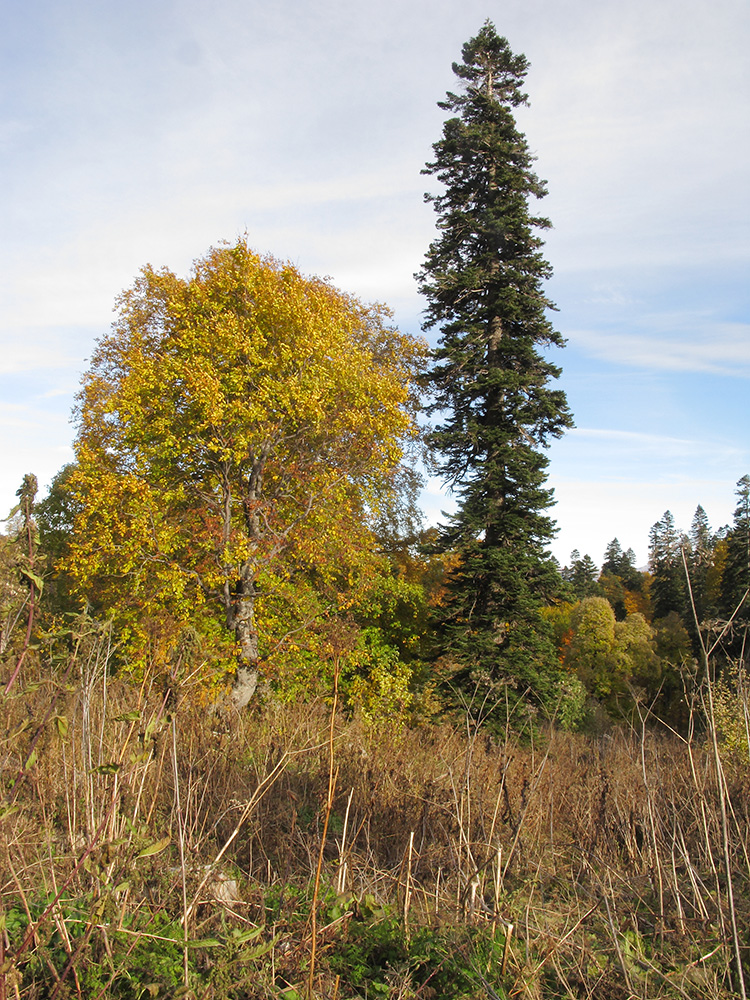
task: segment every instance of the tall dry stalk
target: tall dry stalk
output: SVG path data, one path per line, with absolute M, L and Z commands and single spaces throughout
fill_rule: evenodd
M 403 918 L 404 930 L 407 941 L 410 939 L 409 919 L 409 914 L 411 901 L 412 889 L 411 878 L 412 880 L 412 865 L 414 842 L 414 831 L 410 831 L 407 859 L 403 907 Z
M 177 714 L 176 709 L 172 716 L 171 724 L 173 776 L 174 784 L 174 804 L 178 828 L 178 843 L 182 897 L 183 927 L 183 984 L 185 991 L 189 990 L 189 954 L 188 945 L 189 931 L 187 889 L 187 880 L 185 854 L 185 839 L 184 820 L 180 795 L 180 787 L 177 748 L 177 737 L 176 732 Z
M 8 695 L 20 674 L 23 663 L 30 649 L 36 616 L 37 596 L 41 595 L 43 583 L 36 565 L 35 527 L 32 513 L 38 485 L 36 476 L 30 474 L 25 476 L 21 487 L 16 494 L 21 499 L 17 509 L 22 513 L 26 545 L 26 567 L 21 569 L 21 575 L 26 579 L 28 586 L 28 597 L 19 611 L 19 617 L 24 606 L 28 605 L 26 630 L 22 647 L 13 672 L 4 689 L 4 695 Z
M 337 879 L 337 892 L 340 894 L 344 892 L 346 887 L 346 877 L 348 864 L 346 858 L 346 841 L 352 800 L 354 793 L 354 789 L 352 786 L 347 802 L 341 840 L 339 850 L 339 859 Z
M 284 771 L 292 755 L 286 751 L 269 774 L 260 783 L 248 800 L 243 809 L 229 836 L 210 864 L 206 865 L 203 877 L 194 893 L 191 901 L 184 912 L 183 920 L 186 924 L 191 918 L 198 904 L 202 891 L 213 876 L 220 862 L 229 849 L 247 820 L 269 790 Z M 296 752 L 301 753 L 308 752 L 306 748 Z
M 308 1000 L 314 1000 L 314 980 L 317 945 L 317 908 L 322 868 L 327 834 L 333 803 L 338 772 L 334 770 L 335 764 L 335 726 L 338 703 L 338 690 L 340 670 L 340 655 L 335 651 L 334 659 L 333 699 L 330 716 L 328 751 L 328 787 L 323 827 L 318 854 L 311 909 L 311 940 L 307 990 Z
M 730 850 L 730 839 L 728 817 L 728 794 L 725 774 L 720 754 L 714 702 L 714 687 L 713 662 L 711 658 L 729 627 L 750 594 L 750 587 L 746 591 L 737 607 L 717 639 L 707 649 L 698 617 L 684 547 L 682 553 L 683 563 L 693 617 L 699 639 L 705 675 L 706 693 L 706 712 L 715 772 L 717 794 L 720 807 L 722 850 L 727 890 L 727 897 L 739 994 L 742 1000 L 747 1000 L 735 903 L 735 895 Z
M 0 897 L 0 1000 L 7 1000 L 6 983 L 5 941 L 5 910 L 2 899 Z

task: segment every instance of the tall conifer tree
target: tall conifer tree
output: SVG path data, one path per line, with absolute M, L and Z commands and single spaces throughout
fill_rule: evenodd
M 426 381 L 431 394 L 431 412 L 440 416 L 431 438 L 445 479 L 459 499 L 458 510 L 442 533 L 441 545 L 458 556 L 445 607 L 445 626 L 449 647 L 473 673 L 494 679 L 506 679 L 543 697 L 556 659 L 538 611 L 559 586 L 559 573 L 547 550 L 555 525 L 546 512 L 553 502 L 552 490 L 546 487 L 547 458 L 540 449 L 572 423 L 564 392 L 548 385 L 561 371 L 539 352 L 541 348 L 565 343 L 549 321 L 547 311 L 553 307 L 541 288 L 552 269 L 542 255 L 539 231 L 549 227 L 549 221 L 530 212 L 529 201 L 546 195 L 546 186 L 531 169 L 534 158 L 516 124 L 513 109 L 528 102 L 521 88 L 529 66 L 525 56 L 514 53 L 488 20 L 477 36 L 463 46 L 463 60 L 452 68 L 463 85 L 461 94 L 450 93 L 438 106 L 455 115 L 444 123 L 442 138 L 433 146 L 435 159 L 424 168 L 446 187 L 443 194 L 426 196 L 437 210 L 439 234 L 430 247 L 418 279 L 428 302 L 424 329 L 439 328 L 441 334 Z
M 677 528 L 672 514 L 668 509 L 660 520 L 653 525 L 649 534 L 649 564 L 652 575 L 651 590 L 654 617 L 658 620 L 673 612 L 683 615 L 686 610 L 686 598 L 682 549 L 684 540 Z
M 736 484 L 737 506 L 734 513 L 734 520 L 727 539 L 727 556 L 723 574 L 721 591 L 722 609 L 727 618 L 733 613 L 743 601 L 737 616 L 740 621 L 747 621 L 750 616 L 750 602 L 746 596 L 747 592 L 750 587 L 750 476 L 745 475 Z

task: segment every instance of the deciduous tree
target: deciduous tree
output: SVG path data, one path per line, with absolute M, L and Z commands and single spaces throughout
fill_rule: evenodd
M 76 465 L 68 480 L 77 514 L 66 563 L 81 592 L 116 614 L 145 642 L 143 619 L 157 620 L 168 645 L 187 620 L 220 638 L 228 630 L 237 646 L 236 702 L 245 704 L 255 689 L 261 657 L 269 652 L 258 624 L 259 609 L 275 614 L 291 607 L 297 580 L 311 614 L 316 612 L 309 591 L 347 583 L 355 561 L 366 559 L 373 546 L 368 526 L 393 491 L 405 448 L 415 434 L 413 372 L 421 363 L 422 343 L 393 329 L 384 308 L 364 305 L 320 279 L 303 277 L 293 266 L 255 253 L 243 241 L 213 249 L 195 264 L 189 280 L 148 266 L 119 301 L 119 314 L 111 333 L 100 340 L 79 394 Z
M 640 613 L 629 614 L 624 621 L 616 621 L 613 608 L 606 599 L 599 597 L 587 597 L 574 608 L 571 617 L 571 639 L 565 650 L 565 663 L 569 668 L 573 668 L 591 693 L 601 698 L 622 693 L 628 680 L 633 676 L 643 685 L 656 669 L 657 659 L 652 648 L 653 630 Z

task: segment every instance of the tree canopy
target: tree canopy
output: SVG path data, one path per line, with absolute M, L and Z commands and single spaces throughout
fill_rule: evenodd
M 80 590 L 129 625 L 132 648 L 160 645 L 166 657 L 187 622 L 217 637 L 233 636 L 237 667 L 236 701 L 245 703 L 255 688 L 261 658 L 270 654 L 257 620 L 286 599 L 296 583 L 317 590 L 345 582 L 373 549 L 369 528 L 396 491 L 403 454 L 416 435 L 414 373 L 423 353 L 421 341 L 395 331 L 384 308 L 364 305 L 318 278 L 303 277 L 292 265 L 257 255 L 243 241 L 214 248 L 196 262 L 188 280 L 148 266 L 118 301 L 119 315 L 110 333 L 100 339 L 79 395 L 75 467 L 67 479 L 77 513 L 66 563 Z

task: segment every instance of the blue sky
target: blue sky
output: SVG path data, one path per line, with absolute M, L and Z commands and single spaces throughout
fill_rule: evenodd
M 550 191 L 540 208 L 553 222 L 546 249 L 556 274 L 547 287 L 569 346 L 554 355 L 578 426 L 548 451 L 559 533 L 552 550 L 564 563 L 574 546 L 600 563 L 605 546 L 614 535 L 646 562 L 648 529 L 668 507 L 686 530 L 699 502 L 715 528 L 731 520 L 736 480 L 750 471 L 749 177 L 750 7 L 742 0 L 510 0 L 494 2 L 427 0 L 263 0 L 118 0 L 5 1 L 0 58 L 0 511 L 8 512 L 24 473 L 34 471 L 45 484 L 71 456 L 70 406 L 96 338 L 108 329 L 116 296 L 147 262 L 183 273 L 209 246 L 247 232 L 251 243 L 368 300 L 386 301 L 403 329 L 418 333 L 422 306 L 413 279 L 434 232 L 433 213 L 421 197 L 430 180 L 419 175 L 444 120 L 435 103 L 455 84 L 450 65 L 487 16 L 532 63 L 527 86 L 531 104 L 518 115 Z M 432 482 L 424 504 L 431 518 L 448 504 Z

